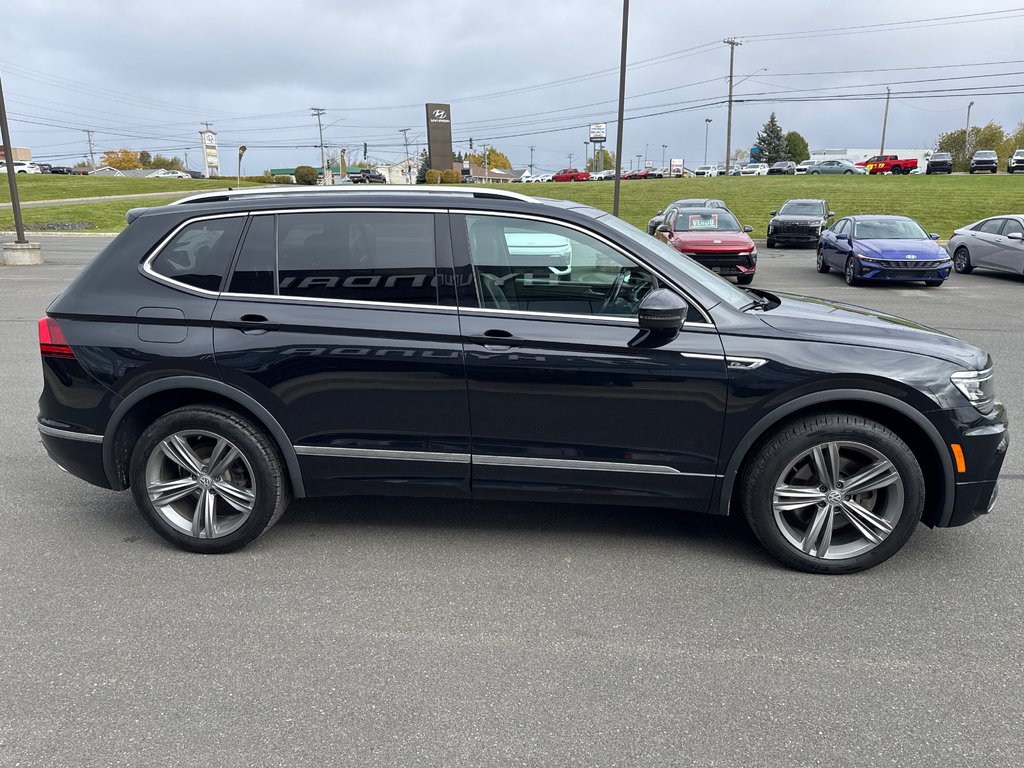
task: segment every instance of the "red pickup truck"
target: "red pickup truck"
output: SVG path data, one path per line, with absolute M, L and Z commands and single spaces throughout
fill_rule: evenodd
M 896 155 L 879 155 L 855 164 L 858 166 L 865 167 L 870 174 L 878 174 L 890 172 L 894 175 L 908 174 L 918 167 L 918 159 L 901 159 Z
M 560 182 L 565 182 L 586 181 L 590 180 L 590 173 L 586 171 L 580 171 L 574 168 L 561 169 L 558 173 L 553 175 L 553 181 Z

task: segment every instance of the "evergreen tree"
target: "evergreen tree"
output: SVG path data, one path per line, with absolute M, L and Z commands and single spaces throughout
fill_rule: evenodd
M 416 181 L 417 184 L 421 184 L 426 183 L 426 174 L 429 169 L 429 160 L 427 150 L 422 150 L 420 154 L 418 171 Z
M 789 159 L 784 134 L 773 111 L 769 119 L 763 126 L 756 138 L 755 143 L 761 150 L 759 162 L 770 164 L 780 161 Z

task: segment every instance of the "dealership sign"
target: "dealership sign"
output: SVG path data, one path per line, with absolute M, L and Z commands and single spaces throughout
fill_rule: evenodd
M 606 142 L 607 131 L 605 123 L 590 124 L 590 142 L 601 143 Z
M 670 160 L 670 175 L 675 176 L 683 176 L 685 163 L 683 158 L 678 159 L 674 158 Z
M 452 151 L 452 134 L 450 104 L 426 103 L 427 140 L 429 157 L 429 168 L 439 170 L 453 170 Z
M 200 131 L 203 152 L 205 172 L 208 177 L 215 177 L 219 176 L 219 160 L 216 136 L 216 132 L 209 130 Z

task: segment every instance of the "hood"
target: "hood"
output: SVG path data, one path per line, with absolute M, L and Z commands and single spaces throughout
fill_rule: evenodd
M 907 257 L 930 259 L 947 259 L 949 254 L 935 241 L 931 240 L 907 239 L 883 240 L 869 240 L 855 239 L 854 244 L 854 250 L 867 256 L 872 256 L 892 260 L 911 260 Z
M 714 231 L 700 232 L 689 231 L 691 232 L 672 232 L 671 244 L 682 250 L 721 250 L 725 251 L 748 250 L 754 247 L 753 242 L 745 232 L 718 232 Z
M 781 293 L 775 295 L 781 300 L 781 305 L 759 315 L 763 322 L 775 329 L 796 338 L 856 346 L 885 348 L 942 359 L 966 369 L 983 369 L 987 363 L 989 354 L 971 344 L 928 327 L 901 318 L 858 306 L 798 295 Z
M 803 223 L 805 222 L 817 225 L 821 223 L 824 219 L 824 215 L 802 214 L 781 214 L 771 218 L 773 222 Z

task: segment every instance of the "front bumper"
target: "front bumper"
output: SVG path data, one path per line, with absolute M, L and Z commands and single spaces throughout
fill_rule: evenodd
M 891 281 L 945 280 L 949 277 L 953 264 L 952 260 L 946 260 L 936 264 L 936 260 L 929 261 L 927 267 L 909 262 L 907 266 L 895 267 L 880 263 L 867 260 L 859 260 L 859 278 L 864 280 Z
M 956 409 L 974 421 L 957 438 L 963 457 L 963 466 L 958 468 L 954 460 L 955 488 L 953 504 L 948 516 L 938 521 L 940 527 L 951 527 L 963 525 L 993 511 L 998 497 L 998 477 L 1009 446 L 1009 426 L 1004 407 L 997 403 L 992 413 L 985 417 L 978 418 L 978 414 L 971 409 Z
M 767 237 L 773 240 L 778 241 L 793 242 L 815 244 L 820 240 L 820 227 L 787 227 L 781 228 L 772 224 L 767 233 Z

